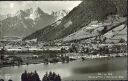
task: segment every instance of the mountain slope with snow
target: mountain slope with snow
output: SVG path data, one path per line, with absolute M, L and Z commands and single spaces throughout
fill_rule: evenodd
M 48 25 L 49 24 L 50 24 L 55 21 L 55 17 L 46 13 L 43 11 L 38 7 L 38 8 L 35 9 L 35 10 L 31 8 L 26 10 L 19 10 L 14 16 L 6 17 L 8 18 L 1 20 L 3 21 L 0 21 L 2 29 L 1 27 L 2 32 L 3 30 L 2 35 L 5 36 L 18 36 L 23 37 L 28 35 L 36 31 L 37 30 L 38 30 Z
M 56 16 L 56 21 L 63 18 L 65 16 L 70 12 L 67 10 L 60 10 L 58 11 L 52 11 L 51 16 L 52 14 L 55 18 Z

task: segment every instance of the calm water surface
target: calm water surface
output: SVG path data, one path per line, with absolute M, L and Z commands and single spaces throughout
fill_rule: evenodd
M 83 62 L 79 60 L 65 64 L 60 63 L 54 64 L 44 65 L 43 63 L 41 64 L 33 64 L 26 66 L 28 65 L 24 65 L 17 67 L 19 66 L 10 67 L 6 67 L 0 68 L 0 78 L 4 79 L 6 81 L 9 79 L 12 79 L 14 81 L 21 81 L 20 75 L 26 70 L 30 72 L 33 72 L 35 70 L 37 71 L 41 79 L 42 79 L 43 75 L 47 72 L 52 71 L 57 73 L 60 74 L 63 80 L 93 80 L 95 79 L 100 80 L 105 79 L 110 80 L 117 79 L 115 80 L 123 79 L 127 79 L 127 58 L 125 57 L 118 57 L 116 58 L 94 59 L 86 60 Z

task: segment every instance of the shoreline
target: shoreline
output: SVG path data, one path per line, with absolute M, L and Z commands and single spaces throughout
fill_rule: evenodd
M 119 54 L 115 54 L 115 56 L 110 55 L 112 56 L 99 55 L 101 56 L 95 55 L 89 55 L 79 57 L 81 58 L 74 59 L 76 60 L 80 60 L 83 61 L 96 59 L 107 58 L 112 58 L 125 57 L 127 56 L 127 53 L 120 53 L 120 56 Z M 47 65 L 51 63 L 49 62 L 46 63 L 46 61 L 45 63 L 43 59 L 30 59 L 32 60 L 27 60 L 23 62 L 23 63 L 18 65 L 14 64 L 4 65 L 0 65 L 0 68 L 7 67 L 21 66 L 24 65 L 37 64 L 41 64 L 42 63 Z M 60 62 L 53 63 L 51 64 L 62 63 L 64 62 L 58 61 Z M 70 60 L 69 62 L 65 62 L 64 63 L 68 63 L 74 61 L 74 60 Z M 123 54 L 123 55 L 122 56 L 122 54 Z M 82 59 L 83 58 L 85 59 Z M 29 62 L 28 63 L 28 61 L 29 61 Z
M 61 77 L 62 75 L 62 81 L 64 81 L 69 80 L 67 81 L 76 80 L 81 80 L 81 81 L 86 79 L 87 80 L 91 80 L 89 79 L 93 80 L 92 79 L 88 77 L 91 75 L 87 72 L 93 73 L 92 76 L 96 76 L 98 74 L 96 73 L 95 75 L 95 71 L 98 72 L 102 72 L 100 71 L 107 73 L 105 72 L 110 72 L 111 70 L 111 73 L 115 76 L 116 76 L 115 73 L 119 75 L 121 75 L 125 77 L 126 74 L 122 74 L 124 75 L 121 74 L 126 72 L 122 71 L 123 70 L 127 71 L 125 70 L 127 69 L 123 66 L 126 66 L 126 62 L 123 62 L 128 58 L 126 57 L 119 57 L 117 58 L 113 58 L 107 59 L 109 58 L 93 59 L 94 60 L 90 59 L 84 61 L 80 60 L 75 60 L 77 61 L 70 62 L 66 64 L 59 63 L 55 64 L 44 65 L 43 63 L 39 64 L 31 64 L 27 66 L 28 65 L 24 65 L 19 67 L 15 66 L 16 67 L 10 67 L 2 68 L 2 70 L 9 70 L 11 75 L 10 79 L 12 79 L 14 81 L 20 81 L 21 72 L 22 74 L 25 70 L 25 68 L 27 72 L 32 72 L 36 70 L 39 74 L 40 78 L 42 78 L 42 77 L 46 72 L 50 72 L 50 71 L 60 74 Z M 107 66 L 103 66 L 107 63 L 109 64 L 107 64 L 109 68 L 108 69 L 110 70 L 105 69 L 104 71 L 104 68 Z M 6 81 L 7 81 L 9 80 L 4 78 L 5 76 L 0 77 Z M 18 71 L 18 74 L 14 72 L 14 71 Z M 73 74 L 70 75 L 70 73 L 72 73 L 73 71 Z M 7 72 L 4 74 L 8 74 L 8 72 Z M 119 64 L 117 63 L 118 61 L 119 63 Z M 67 75 L 64 74 L 67 73 Z M 83 79 L 81 78 L 82 76 L 83 78 Z M 99 80 L 99 78 L 96 79 Z M 93 71 L 91 70 L 94 69 Z M 102 69 L 100 69 L 101 67 Z M 82 72 L 81 70 L 82 68 Z

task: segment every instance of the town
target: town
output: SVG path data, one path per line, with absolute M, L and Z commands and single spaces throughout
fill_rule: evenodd
M 0 53 L 1 58 L 0 63 L 1 67 L 4 66 L 16 65 L 29 64 L 46 63 L 44 64 L 53 63 L 61 62 L 63 63 L 75 60 L 80 59 L 84 60 L 88 58 L 96 58 L 111 57 L 115 57 L 126 56 L 127 54 L 127 44 L 125 40 L 119 40 L 117 44 L 112 43 L 108 44 L 105 44 L 105 43 L 98 45 L 100 44 L 96 43 L 97 41 L 90 43 L 82 43 L 76 42 L 78 43 L 72 42 L 73 43 L 67 42 L 62 42 L 64 43 L 58 42 L 47 42 L 45 43 L 39 42 L 35 39 L 27 41 L 23 41 L 18 38 L 14 40 L 7 40 L 7 38 L 6 36 L 6 40 L 2 41 L 1 42 L 1 48 Z

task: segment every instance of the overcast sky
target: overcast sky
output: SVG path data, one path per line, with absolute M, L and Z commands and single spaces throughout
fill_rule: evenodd
M 81 1 L 0 1 L 0 14 L 9 14 L 7 13 L 11 14 L 15 14 L 18 10 L 22 10 L 30 8 L 34 8 L 39 7 L 45 12 L 47 13 L 51 13 L 52 9 L 54 11 L 62 10 L 63 9 L 68 10 L 72 10 L 73 8 L 81 3 Z

